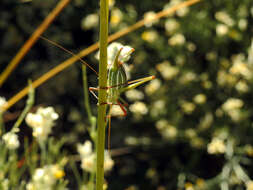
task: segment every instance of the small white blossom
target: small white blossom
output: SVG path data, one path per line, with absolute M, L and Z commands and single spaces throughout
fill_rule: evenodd
M 26 190 L 35 190 L 40 189 L 51 190 L 56 183 L 57 179 L 58 179 L 64 176 L 65 175 L 58 175 L 59 172 L 64 174 L 63 170 L 57 165 L 47 165 L 42 168 L 37 168 L 34 173 L 32 177 L 32 179 L 26 186 Z
M 176 66 L 172 66 L 168 61 L 164 61 L 166 62 L 163 62 L 157 65 L 156 67 L 157 69 L 161 74 L 164 79 L 169 80 L 173 79 L 179 72 L 179 70 Z
M 172 19 L 170 18 L 166 20 L 165 23 L 165 29 L 168 34 L 172 34 L 176 32 L 180 26 L 179 22 L 176 21 L 176 19 Z
M 118 25 L 121 21 L 123 17 L 123 15 L 120 9 L 116 8 L 113 8 L 111 12 L 110 23 L 111 26 L 114 27 L 118 26 Z
M 227 34 L 229 29 L 228 29 L 227 25 L 223 24 L 218 24 L 216 27 L 216 32 L 218 36 L 223 36 Z
M 141 100 L 145 97 L 144 96 L 143 92 L 136 89 L 132 89 L 132 90 L 127 91 L 125 94 L 127 98 L 131 101 Z
M 222 11 L 219 12 L 218 11 L 215 15 L 215 17 L 218 21 L 222 22 L 228 26 L 233 26 L 235 22 L 234 21 L 226 12 Z
M 193 99 L 195 103 L 200 104 L 202 104 L 206 102 L 206 98 L 205 94 L 197 94 Z
M 185 101 L 183 101 L 179 104 L 181 104 L 181 107 L 184 113 L 189 114 L 190 114 L 194 111 L 196 107 L 195 104 L 194 104 L 191 102 Z
M 89 155 L 92 153 L 92 145 L 91 141 L 88 141 L 88 140 L 83 143 L 85 144 L 79 144 L 77 145 L 77 149 L 79 153 L 82 157 Z
M 161 81 L 159 79 L 155 79 L 153 80 L 149 83 L 149 84 L 145 86 L 145 92 L 149 95 L 151 95 L 159 89 L 161 85 Z
M 152 43 L 156 41 L 158 37 L 158 33 L 154 30 L 149 30 L 151 31 L 144 31 L 141 35 L 142 39 L 150 43 Z
M 234 109 L 240 109 L 243 105 L 244 104 L 242 100 L 240 99 L 234 98 L 230 98 L 222 105 L 222 109 L 227 112 L 228 112 Z
M 98 26 L 99 20 L 99 15 L 97 14 L 89 14 L 91 15 L 87 15 L 84 19 L 82 19 L 81 25 L 83 29 L 90 29 Z
M 93 151 L 92 153 L 92 145 L 90 141 L 85 141 L 83 145 L 79 144 L 78 144 L 77 148 L 79 153 L 81 157 L 81 168 L 86 171 L 91 172 L 93 172 L 95 169 L 96 165 L 95 161 L 96 155 Z M 110 154 L 106 151 L 105 150 L 104 163 L 104 168 L 105 172 L 109 171 L 113 168 L 114 164 L 114 162 L 110 156 Z
M 51 131 L 52 126 L 53 128 L 54 122 L 59 117 L 57 113 L 54 111 L 53 107 L 48 107 L 46 108 L 39 108 L 35 114 L 31 113 L 28 113 L 26 117 L 26 122 L 29 126 L 33 128 L 33 136 L 37 138 L 39 141 L 43 141 L 46 140 Z
M 223 140 L 218 138 L 214 138 L 207 146 L 207 150 L 209 154 L 221 154 L 225 153 L 226 149 L 226 148 L 225 144 Z
M 168 40 L 168 44 L 172 46 L 183 45 L 185 42 L 185 38 L 183 34 L 175 34 Z
M 142 115 L 143 115 L 147 114 L 148 110 L 148 109 L 145 103 L 138 101 L 140 102 L 135 102 L 134 104 L 130 105 L 129 110 L 135 114 Z
M 118 60 L 119 58 L 119 61 L 124 63 L 128 61 L 130 58 L 131 53 L 135 50 L 132 47 L 128 46 L 124 46 L 120 43 L 116 42 L 114 42 L 110 44 L 107 49 L 108 64 L 108 68 L 109 67 L 113 64 L 117 54 L 122 47 L 123 49 L 121 51 Z M 95 58 L 99 60 L 99 50 L 95 56 Z
M 156 18 L 156 13 L 152 11 L 145 13 L 144 16 L 144 25 L 147 27 L 151 27 L 153 24 L 158 22 L 158 20 L 154 18 Z
M 19 147 L 20 143 L 18 139 L 18 137 L 16 133 L 11 131 L 9 132 L 8 132 L 2 136 L 2 138 L 8 149 L 15 149 Z
M 240 19 L 238 23 L 238 25 L 239 29 L 243 31 L 247 29 L 248 23 L 249 22 L 245 19 Z

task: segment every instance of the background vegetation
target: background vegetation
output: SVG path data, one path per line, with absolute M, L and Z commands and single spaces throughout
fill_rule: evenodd
M 122 44 L 132 46 L 135 50 L 127 67 L 132 80 L 151 75 L 156 75 L 156 79 L 132 92 L 128 92 L 124 97 L 130 105 L 127 118 L 112 118 L 111 150 L 114 167 L 106 176 L 109 189 L 155 189 L 159 190 L 170 189 L 244 189 L 253 190 L 253 171 L 252 157 L 253 153 L 252 127 L 253 109 L 252 105 L 253 79 L 253 43 L 252 38 L 253 4 L 251 0 L 234 1 L 226 0 L 215 0 L 211 1 L 203 1 L 191 7 L 181 9 L 172 15 L 131 33 L 118 40 Z M 34 110 L 39 106 L 53 106 L 59 115 L 51 134 L 52 138 L 56 141 L 64 140 L 62 151 L 69 155 L 77 155 L 77 144 L 91 138 L 88 133 L 89 123 L 83 101 L 81 63 L 76 63 L 53 78 L 36 90 Z M 0 72 L 4 69 L 13 56 L 55 5 L 54 1 L 47 0 L 19 1 L 2 0 L 0 4 Z M 98 19 L 99 6 L 97 1 L 73 0 L 61 13 L 43 35 L 74 52 L 84 48 L 98 41 Z M 39 40 L 33 47 L 1 88 L 0 95 L 8 99 L 24 87 L 29 79 L 34 80 L 70 56 L 43 40 Z M 109 34 L 135 23 L 150 11 L 156 12 L 180 2 L 180 0 L 166 1 L 162 0 L 152 1 L 123 0 L 125 1 L 111 1 Z M 8 132 L 25 105 L 24 99 L 4 114 L 5 127 Z M 22 144 L 26 138 L 32 143 L 32 129 L 23 122 L 20 127 L 19 138 Z M 65 171 L 69 189 L 76 187 L 71 167 L 66 166 Z M 89 86 L 97 87 L 97 78 L 92 71 L 87 69 Z M 99 64 L 92 54 L 84 58 L 87 62 L 97 69 Z M 90 97 L 93 115 L 97 114 L 96 98 Z M 77 159 L 77 167 L 80 172 L 80 160 Z M 20 156 L 24 150 L 20 148 Z

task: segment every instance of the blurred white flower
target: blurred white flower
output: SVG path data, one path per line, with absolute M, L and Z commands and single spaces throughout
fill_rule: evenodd
M 207 112 L 203 118 L 202 117 L 198 126 L 200 129 L 204 130 L 210 127 L 213 121 L 213 117 L 212 113 L 208 112 L 208 114 Z
M 223 11 L 220 11 L 215 14 L 215 18 L 219 21 L 227 25 L 228 26 L 233 26 L 235 22 L 234 21 L 227 13 Z
M 19 147 L 20 143 L 18 139 L 18 137 L 16 133 L 12 131 L 5 133 L 2 137 L 2 138 L 8 149 L 15 149 Z
M 244 76 L 248 80 L 252 78 L 252 72 L 250 68 L 249 69 L 249 65 L 245 62 L 245 56 L 242 54 L 237 54 L 232 57 L 232 61 L 233 65 L 232 66 L 229 70 L 229 71 L 231 74 Z
M 241 110 L 240 110 L 244 104 L 244 102 L 240 99 L 234 98 L 230 98 L 222 105 L 222 109 L 230 116 L 232 120 L 236 122 L 240 120 L 241 120 Z
M 126 93 L 125 94 L 128 100 L 133 101 L 141 100 L 145 97 L 144 96 L 143 92 L 136 89 L 131 89 L 133 90 L 126 91 Z
M 6 103 L 6 99 L 4 97 L 0 97 L 0 114 L 3 110 L 3 105 L 4 107 Z
M 180 26 L 179 22 L 176 21 L 178 20 L 170 18 L 166 20 L 165 23 L 165 29 L 168 34 L 172 34 L 176 32 Z
M 42 189 L 49 190 L 53 189 L 54 184 L 55 186 L 56 181 L 64 176 L 64 171 L 57 165 L 47 165 L 42 168 L 37 168 L 34 173 L 32 177 L 32 180 L 26 185 L 26 189 L 29 190 L 35 190 Z M 63 175 L 59 175 L 60 172 Z
M 239 29 L 243 31 L 247 29 L 248 23 L 249 22 L 245 19 L 240 19 L 238 23 L 238 25 Z
M 99 22 L 99 15 L 95 13 L 94 14 L 90 14 L 86 16 L 86 17 L 82 19 L 81 23 L 81 27 L 84 29 L 90 29 L 98 26 Z
M 194 72 L 188 71 L 184 73 L 182 73 L 184 74 L 180 77 L 179 82 L 183 84 L 186 84 L 193 81 L 197 79 L 197 76 Z
M 161 81 L 159 79 L 155 79 L 153 80 L 149 83 L 149 84 L 145 86 L 145 92 L 149 95 L 151 95 L 158 90 L 161 86 Z
M 213 138 L 211 142 L 207 145 L 207 152 L 210 154 L 221 154 L 225 153 L 226 149 L 226 144 L 225 146 L 224 140 L 217 138 Z
M 163 138 L 167 139 L 171 139 L 176 137 L 178 133 L 178 131 L 176 127 L 168 123 L 168 121 L 164 119 L 160 119 L 162 120 L 158 120 L 156 123 L 156 127 Z
M 77 149 L 78 153 L 82 156 L 80 157 L 84 157 L 91 154 L 92 152 L 92 145 L 91 141 L 86 140 L 84 143 L 85 144 L 79 144 L 77 145 Z
M 223 36 L 227 34 L 229 30 L 227 25 L 223 24 L 218 24 L 216 27 L 216 34 L 219 36 Z
M 173 79 L 179 72 L 179 70 L 176 66 L 172 66 L 168 61 L 165 61 L 161 63 L 156 66 L 157 69 L 161 74 L 164 79 L 169 80 Z
M 129 106 L 129 110 L 135 114 L 140 115 L 144 115 L 148 113 L 148 109 L 145 103 L 139 101 L 137 102 L 136 102 L 133 104 Z
M 151 31 L 144 31 L 141 35 L 141 36 L 143 40 L 148 42 L 151 43 L 155 42 L 156 41 L 158 37 L 158 33 L 154 30 L 149 30 Z
M 230 98 L 222 105 L 222 109 L 226 112 L 228 112 L 235 109 L 240 109 L 243 105 L 244 104 L 242 100 L 240 99 L 234 98 Z
M 135 50 L 132 47 L 128 46 L 124 46 L 120 43 L 116 42 L 114 42 L 110 44 L 109 45 L 107 48 L 108 66 L 108 68 L 113 64 L 117 54 L 121 48 L 123 48 L 120 53 L 119 57 L 119 61 L 124 63 L 128 61 L 130 58 L 131 53 Z M 95 58 L 99 60 L 99 51 L 98 51 L 95 56 Z
M 123 15 L 120 9 L 116 8 L 113 8 L 111 12 L 110 23 L 111 26 L 113 27 L 117 27 L 118 25 L 121 21 L 123 17 Z
M 190 114 L 194 111 L 196 107 L 195 104 L 194 104 L 191 102 L 186 101 L 182 101 L 180 104 L 182 109 L 184 113 L 189 114 Z
M 235 87 L 237 91 L 244 93 L 244 92 L 248 92 L 249 88 L 246 82 L 242 80 L 241 80 L 237 83 L 236 83 Z
M 37 138 L 39 142 L 40 141 L 45 141 L 50 133 L 55 121 L 59 117 L 57 113 L 55 112 L 53 107 L 49 107 L 45 108 L 39 108 L 36 113 L 28 113 L 26 117 L 26 122 L 33 130 L 33 136 Z
M 193 99 L 196 104 L 202 104 L 206 102 L 206 98 L 205 94 L 197 94 L 196 97 L 195 95 Z
M 83 143 L 85 144 L 78 144 L 77 146 L 78 152 L 81 157 L 81 165 L 82 169 L 89 172 L 93 172 L 95 169 L 96 165 L 95 158 L 96 160 L 96 155 L 93 151 L 92 153 L 92 143 L 88 140 Z M 114 162 L 111 158 L 109 153 L 106 151 L 105 150 L 104 163 L 104 168 L 105 172 L 109 171 L 113 168 L 114 164 Z
M 147 27 L 151 27 L 153 24 L 158 22 L 158 20 L 154 18 L 156 18 L 156 13 L 152 11 L 148 11 L 150 12 L 146 12 L 144 15 L 144 25 Z
M 152 105 L 151 109 L 150 110 L 150 115 L 153 117 L 157 117 L 161 114 L 166 113 L 166 104 L 165 100 L 159 99 L 161 100 L 156 100 Z
M 183 34 L 175 34 L 168 40 L 168 44 L 172 46 L 183 45 L 185 42 L 185 38 Z

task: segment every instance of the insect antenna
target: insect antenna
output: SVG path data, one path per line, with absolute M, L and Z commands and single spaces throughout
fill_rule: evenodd
M 40 38 L 59 48 L 75 57 L 85 65 L 95 72 L 95 73 L 98 77 L 98 74 L 96 70 L 92 67 L 85 61 L 80 57 L 72 52 L 68 50 L 62 46 L 53 41 L 50 40 L 42 36 L 40 36 Z

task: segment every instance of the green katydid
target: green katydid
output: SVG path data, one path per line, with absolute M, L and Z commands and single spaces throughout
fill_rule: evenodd
M 126 108 L 127 104 L 120 96 L 125 91 L 133 89 L 137 87 L 142 84 L 152 80 L 156 77 L 155 76 L 151 76 L 138 79 L 137 80 L 127 81 L 127 77 L 126 72 L 124 68 L 124 63 L 120 58 L 123 48 L 122 46 L 118 51 L 117 49 L 116 55 L 113 60 L 112 64 L 110 64 L 108 68 L 107 87 L 102 87 L 104 88 L 99 87 L 95 88 L 96 87 L 90 87 L 89 90 L 94 96 L 98 99 L 97 95 L 93 92 L 95 91 L 102 90 L 106 90 L 107 92 L 107 101 L 100 104 L 101 105 L 109 105 L 109 109 L 106 118 L 108 118 L 109 125 L 108 134 L 108 142 L 109 142 L 110 136 L 111 118 L 111 114 L 112 106 L 115 105 L 121 106 L 120 107 L 123 112 L 124 113 L 116 116 L 126 116 L 127 114 Z M 76 57 L 85 65 L 95 72 L 96 76 L 97 75 L 99 74 L 86 62 L 78 56 L 60 45 L 46 38 L 42 37 L 41 38 L 45 40 L 66 52 Z M 129 56 L 134 50 L 132 47 L 127 53 L 126 51 L 124 57 L 129 57 Z M 109 143 L 108 144 L 108 150 L 109 148 Z

